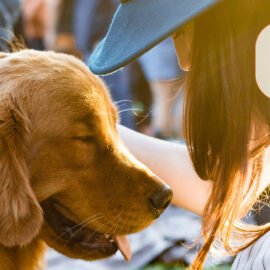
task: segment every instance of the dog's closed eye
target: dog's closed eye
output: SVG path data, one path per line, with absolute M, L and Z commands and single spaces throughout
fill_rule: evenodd
M 94 140 L 94 136 L 92 135 L 87 135 L 85 136 L 74 136 L 73 138 L 74 140 L 78 140 L 85 143 L 92 143 L 96 142 Z

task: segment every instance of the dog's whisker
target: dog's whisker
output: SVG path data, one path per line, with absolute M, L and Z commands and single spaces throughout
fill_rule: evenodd
M 76 228 L 81 226 L 87 221 L 84 221 L 82 222 L 78 224 L 77 224 L 69 229 L 65 232 L 64 232 L 59 235 L 54 239 L 52 239 L 54 240 L 49 243 L 52 244 L 58 239 L 64 235 L 68 232 L 70 232 Z M 102 217 L 99 217 L 90 221 L 92 222 Z M 88 225 L 90 223 L 89 221 Z
M 94 231 L 93 232 L 89 237 L 91 238 L 92 234 L 93 235 L 106 225 L 104 222 L 101 226 L 100 226 Z M 90 222 L 87 224 L 86 224 L 75 233 L 69 240 L 70 240 L 81 230 L 87 226 Z M 122 215 L 120 214 L 124 211 L 120 212 L 112 219 L 116 219 L 119 215 Z M 107 232 L 104 234 L 107 234 L 108 230 Z
M 142 110 L 143 109 L 129 108 L 131 109 L 126 109 L 118 111 L 119 114 L 125 112 L 130 111 L 134 113 L 137 111 L 137 112 L 141 112 Z
M 74 237 L 83 229 L 88 225 L 94 221 L 96 221 L 104 217 L 102 216 L 100 216 L 100 217 L 93 220 L 91 220 L 80 226 L 82 227 L 76 231 L 70 238 L 68 241 L 69 241 Z M 70 230 L 72 230 L 71 228 Z
M 110 228 L 104 233 L 107 234 L 108 234 L 112 236 L 115 234 L 115 229 L 112 225 L 111 228 Z M 122 215 L 125 210 L 124 208 L 123 210 L 118 213 L 113 219 L 114 220 L 118 218 L 119 217 L 121 221 L 121 217 L 118 216 Z M 111 230 L 113 233 L 110 233 Z
M 90 236 L 90 239 L 92 235 L 93 235 L 106 225 L 104 222 L 103 224 L 96 229 Z M 124 211 L 124 209 L 118 213 L 113 219 L 114 220 L 118 218 Z M 114 229 L 112 228 L 111 228 L 107 230 L 105 234 L 109 234 L 110 229 Z M 111 234 L 114 235 L 114 234 L 115 233 Z
M 127 102 L 131 103 L 134 101 L 130 100 L 120 100 L 112 103 L 116 104 L 114 105 L 118 105 L 120 103 Z
M 113 227 L 111 227 L 107 230 L 105 234 L 107 234 L 111 236 L 112 237 L 114 237 L 116 234 L 117 226 L 111 226 Z M 117 225 L 118 225 L 121 220 L 121 218 L 118 223 L 117 221 Z
M 175 101 L 178 96 L 182 91 L 181 87 L 180 89 L 178 89 L 174 95 L 170 98 L 169 98 L 163 102 L 165 103 L 163 104 L 171 103 Z M 152 109 L 142 118 L 144 119 L 142 119 L 135 124 L 140 125 L 142 123 L 153 114 L 156 112 L 154 111 L 156 110 Z M 134 109 L 132 109 L 133 111 L 135 116 L 137 116 L 139 115 L 135 112 L 134 111 Z M 141 109 L 138 110 L 142 111 Z
M 94 215 L 86 219 L 78 224 L 77 224 L 69 229 L 65 232 L 64 232 L 57 236 L 54 240 L 49 243 L 52 244 L 55 242 L 55 241 L 68 232 L 72 231 L 73 230 L 78 227 L 83 226 L 83 225 L 86 226 L 90 223 L 99 219 L 103 217 L 103 216 L 99 214 L 95 214 L 97 215 Z M 86 224 L 86 225 L 83 224 L 87 223 Z
M 104 216 L 100 215 L 99 217 L 92 219 L 87 221 L 87 220 L 83 223 L 85 224 L 80 225 L 81 228 L 77 230 L 76 231 L 72 236 L 70 239 L 73 237 L 79 232 L 91 223 L 98 220 L 102 219 Z
M 89 222 L 84 222 L 83 226 L 72 235 L 68 241 L 69 242 L 72 238 L 76 236 L 76 234 L 77 234 L 90 223 L 94 221 L 92 220 L 87 221 Z M 120 222 L 122 218 L 121 215 L 126 210 L 124 209 L 118 213 L 113 219 L 114 220 L 118 218 L 119 216 L 119 222 L 116 224 L 118 225 Z M 102 224 L 94 231 L 93 232 L 89 237 L 90 238 L 97 232 L 107 224 L 104 223 Z M 96 217 L 95 221 L 101 218 L 101 217 L 97 218 Z M 116 228 L 113 234 L 114 235 L 117 228 L 117 226 L 116 227 Z M 71 228 L 69 231 L 72 230 Z M 107 232 L 106 233 L 107 235 Z
M 121 217 L 119 214 L 118 217 L 119 215 L 119 220 L 116 226 L 115 227 L 113 234 L 114 236 L 116 233 L 116 231 L 119 225 L 123 218 L 125 211 L 127 211 L 127 209 L 123 209 L 121 213 Z
M 90 238 L 97 232 L 106 225 L 105 224 L 104 222 L 103 224 L 102 224 L 94 231 L 93 232 L 89 237 Z
M 114 237 L 116 234 L 116 232 L 120 223 L 123 218 L 124 217 L 120 217 L 118 222 L 116 226 L 115 227 L 113 234 Z
M 148 118 L 150 117 L 151 113 L 151 112 L 147 113 L 143 118 L 144 119 L 142 119 L 135 124 L 138 125 L 139 125 L 143 122 Z M 136 115 L 136 114 L 135 113 L 135 115 Z
M 133 111 L 131 112 L 139 111 L 139 112 L 143 110 L 140 109 L 132 108 L 129 109 L 121 110 L 117 113 L 120 113 L 128 111 Z M 105 111 L 101 112 L 103 111 L 99 111 L 98 114 L 103 115 L 109 116 L 113 116 L 116 114 L 112 113 Z

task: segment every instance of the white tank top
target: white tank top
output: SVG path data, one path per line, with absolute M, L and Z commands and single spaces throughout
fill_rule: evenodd
M 232 266 L 231 270 L 270 270 L 270 231 L 269 231 L 256 241 L 255 243 L 239 253 L 236 258 Z

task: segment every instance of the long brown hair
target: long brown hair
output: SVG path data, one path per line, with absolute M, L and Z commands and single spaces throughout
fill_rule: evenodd
M 224 0 L 194 20 L 194 36 L 192 48 L 191 70 L 188 75 L 184 118 L 184 126 L 186 141 L 195 170 L 202 180 L 213 180 L 213 187 L 202 217 L 204 243 L 191 268 L 200 269 L 212 245 L 221 243 L 228 253 L 235 253 L 252 243 L 270 229 L 270 225 L 260 226 L 250 226 L 242 224 L 240 220 L 244 214 L 242 202 L 246 200 L 245 207 L 250 207 L 256 199 L 262 168 L 264 150 L 270 141 L 270 136 L 267 131 L 254 135 L 261 137 L 257 148 L 252 153 L 250 147 L 254 131 L 260 122 L 267 130 L 270 126 L 270 100 L 261 93 L 256 83 L 255 76 L 255 48 L 256 40 L 261 30 L 269 24 L 270 0 Z M 242 245 L 236 247 L 231 240 L 235 238 L 244 240 Z M 251 167 L 251 174 L 247 169 Z

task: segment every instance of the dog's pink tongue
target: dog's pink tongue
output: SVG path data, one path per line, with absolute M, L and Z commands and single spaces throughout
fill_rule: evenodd
M 125 260 L 129 262 L 132 256 L 132 254 L 129 242 L 126 236 L 124 235 L 117 235 L 119 236 L 115 236 L 115 241 L 120 251 L 125 259 Z

